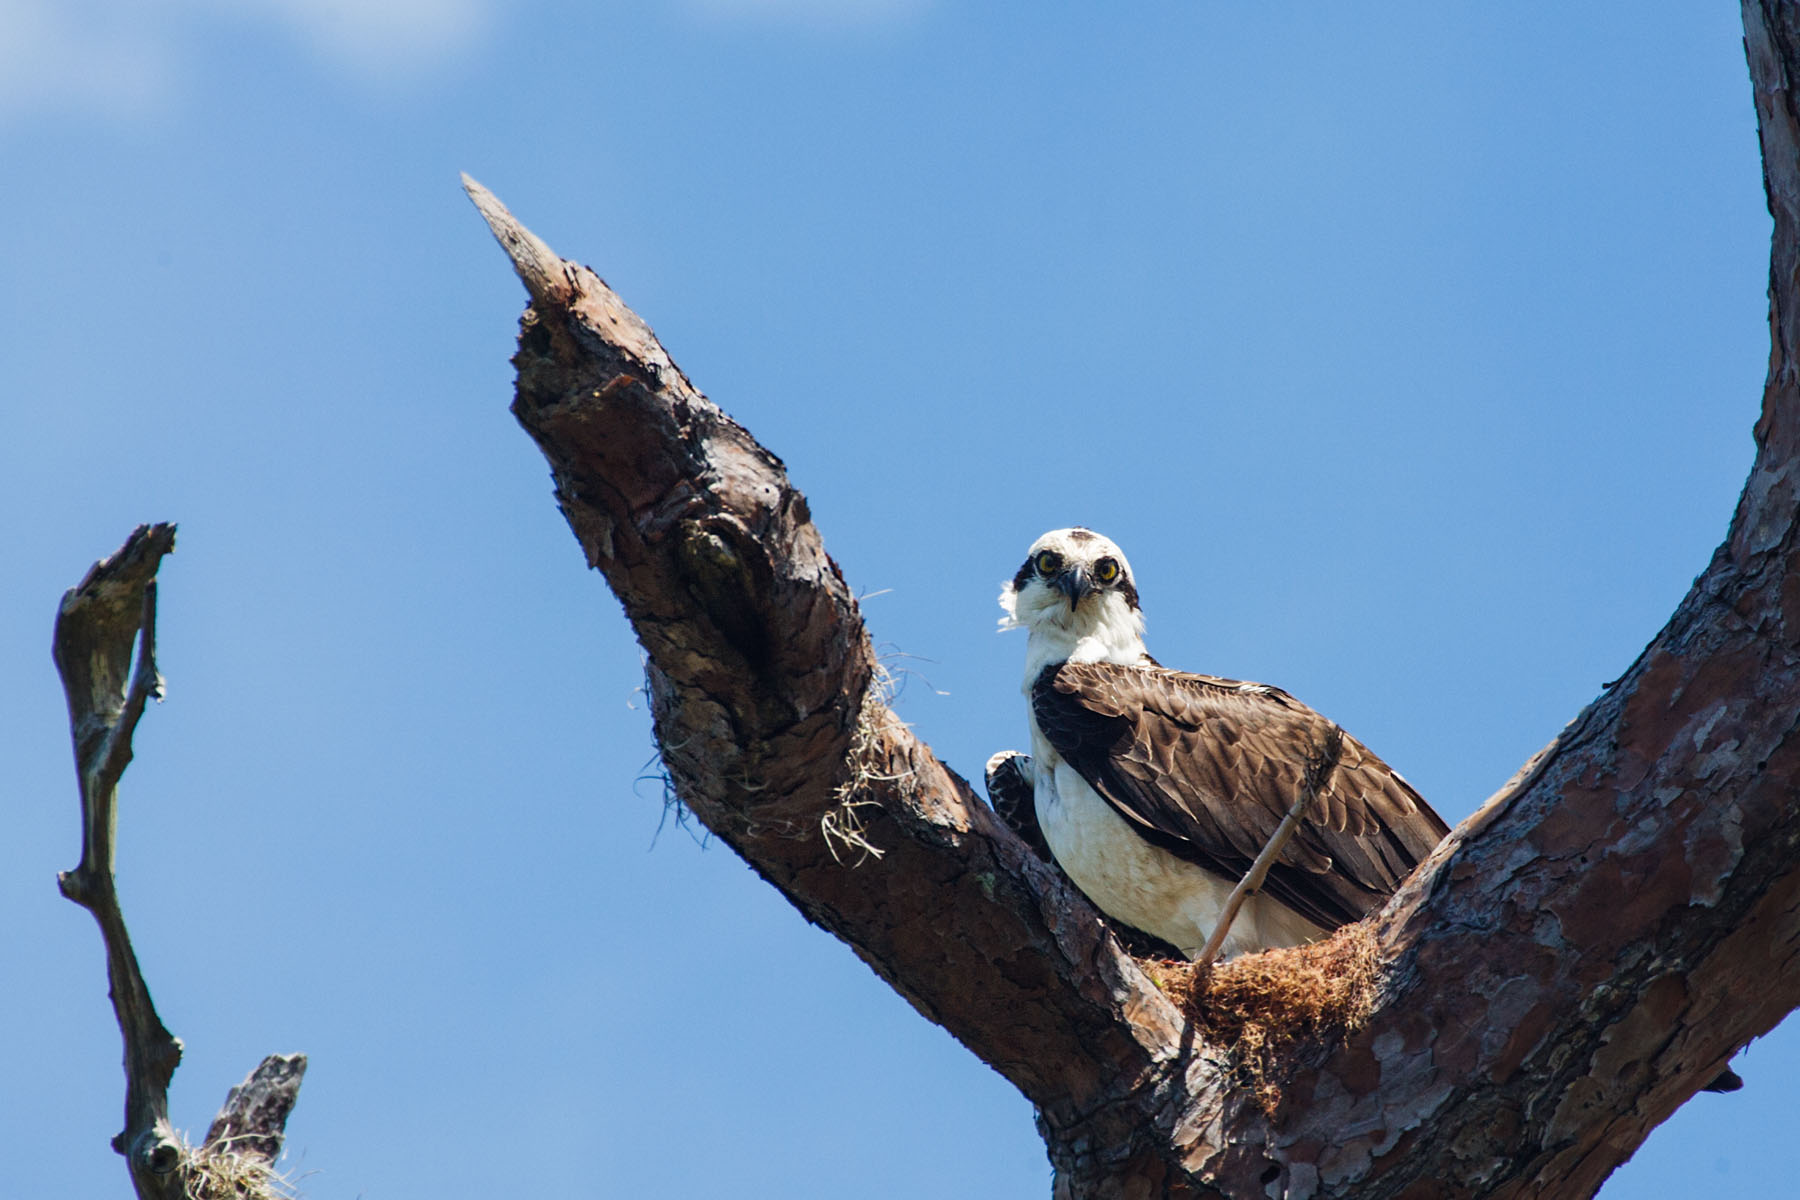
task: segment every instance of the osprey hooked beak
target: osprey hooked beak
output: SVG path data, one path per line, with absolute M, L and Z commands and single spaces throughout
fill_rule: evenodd
M 1094 591 L 1093 583 L 1084 567 L 1073 565 L 1058 573 L 1051 584 L 1068 599 L 1071 613 L 1075 610 L 1080 600 Z

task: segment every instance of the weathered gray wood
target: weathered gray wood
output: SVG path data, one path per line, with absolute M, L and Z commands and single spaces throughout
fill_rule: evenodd
M 270 1055 L 241 1083 L 232 1088 L 201 1143 L 203 1151 L 210 1154 L 230 1153 L 272 1164 L 279 1158 L 285 1136 L 285 1124 L 294 1106 L 307 1064 L 305 1055 Z
M 93 913 L 105 944 L 111 998 L 123 1039 L 127 1087 L 124 1130 L 113 1139 L 113 1148 L 125 1157 L 136 1193 L 143 1200 L 251 1200 L 274 1195 L 272 1169 L 305 1066 L 303 1056 L 272 1056 L 231 1093 L 201 1148 L 187 1147 L 169 1124 L 167 1092 L 183 1048 L 158 1017 L 129 938 L 114 882 L 115 840 L 119 782 L 133 755 L 132 738 L 149 700 L 163 694 L 156 662 L 156 574 L 162 558 L 174 549 L 174 525 L 140 525 L 117 553 L 94 564 L 82 581 L 63 596 L 55 627 L 52 652 L 65 688 L 80 791 L 83 839 L 80 864 L 57 878 L 61 893 Z
M 155 657 L 155 574 L 163 556 L 174 548 L 174 525 L 140 526 L 117 553 L 94 564 L 82 581 L 63 596 L 55 627 L 53 656 L 65 685 L 80 791 L 84 847 L 78 867 L 58 877 L 61 894 L 91 911 L 105 943 L 111 999 L 124 1040 L 127 1089 L 125 1129 L 113 1139 L 114 1149 L 125 1156 L 138 1196 L 179 1198 L 185 1190 L 182 1144 L 168 1123 L 167 1089 L 181 1056 L 181 1045 L 159 1020 L 133 951 L 113 883 L 118 783 L 132 756 L 132 737 L 148 700 L 162 692 Z
M 1271 1118 L 1236 1080 L 1227 1055 L 1156 988 L 1066 881 L 1034 855 L 872 695 L 873 661 L 856 606 L 781 464 L 689 383 L 641 320 L 591 271 L 559 259 L 477 184 L 466 185 L 532 297 L 521 324 L 515 414 L 549 459 L 559 503 L 587 558 L 619 596 L 646 651 L 656 731 L 675 790 L 695 814 L 808 916 L 841 938 L 913 1004 L 1015 1083 L 1037 1106 L 1061 1196 L 1588 1197 L 1653 1127 L 1718 1074 L 1733 1053 L 1800 1002 L 1800 684 L 1800 403 L 1793 360 L 1800 251 L 1800 124 L 1789 82 L 1800 68 L 1800 6 L 1791 0 L 1743 6 L 1775 231 L 1771 293 L 1774 346 L 1753 471 L 1724 542 L 1692 591 L 1634 665 L 1425 862 L 1371 926 L 1379 943 L 1380 981 L 1368 1019 L 1343 1041 L 1302 1041 L 1280 1053 L 1282 1103 Z M 881 858 L 839 863 L 825 831 L 852 818 Z

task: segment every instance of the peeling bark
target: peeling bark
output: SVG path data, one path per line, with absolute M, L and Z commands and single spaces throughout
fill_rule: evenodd
M 1340 1044 L 1303 1043 L 1284 1053 L 1284 1101 L 1271 1120 L 1236 1082 L 1230 1062 L 1151 982 L 1087 904 L 885 708 L 858 608 L 779 461 L 690 384 L 641 320 L 591 271 L 559 258 L 471 179 L 464 182 L 531 294 L 520 335 L 515 414 L 549 459 L 561 508 L 592 566 L 604 573 L 646 649 L 656 733 L 674 790 L 696 815 L 810 919 L 838 936 L 917 1008 L 1007 1077 L 1037 1106 L 1060 1197 L 1590 1196 L 1656 1125 L 1719 1073 L 1734 1052 L 1800 1003 L 1800 807 L 1790 802 L 1800 764 L 1799 396 L 1790 348 L 1800 342 L 1800 114 L 1788 82 L 1800 68 L 1800 3 L 1749 3 L 1743 8 L 1775 235 L 1771 279 L 1772 354 L 1754 466 L 1724 545 L 1640 659 L 1438 849 L 1371 923 L 1381 952 L 1377 1003 L 1367 1023 Z M 882 852 L 878 860 L 840 856 L 826 831 L 849 826 Z

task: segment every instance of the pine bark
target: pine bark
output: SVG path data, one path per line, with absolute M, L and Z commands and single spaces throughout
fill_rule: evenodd
M 472 180 L 468 187 L 531 295 L 521 327 L 515 414 L 549 459 L 560 506 L 587 557 L 619 597 L 645 649 L 656 732 L 673 789 L 695 815 L 813 921 L 841 939 L 913 1005 L 1013 1082 L 1036 1106 L 1061 1197 L 1588 1197 L 1656 1125 L 1718 1074 L 1733 1053 L 1800 1003 L 1800 656 L 1800 395 L 1791 348 L 1800 343 L 1800 120 L 1790 82 L 1800 68 L 1800 3 L 1751 0 L 1742 8 L 1774 230 L 1770 291 L 1772 351 L 1753 469 L 1723 542 L 1687 597 L 1633 665 L 1431 856 L 1371 924 L 1379 952 L 1374 1011 L 1350 1037 L 1296 1043 L 1278 1058 L 1284 1100 L 1271 1116 L 1242 1086 L 1225 1052 L 1151 981 L 1075 889 L 1019 839 L 884 706 L 859 609 L 779 460 L 693 387 L 643 323 L 592 271 L 559 258 Z

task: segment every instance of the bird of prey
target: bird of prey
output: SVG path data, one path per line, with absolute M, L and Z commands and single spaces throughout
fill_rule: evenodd
M 1145 649 L 1138 593 L 1130 565 L 1113 541 L 1080 527 L 1045 533 L 1001 593 L 1002 627 L 1028 630 L 1025 677 L 1032 755 L 1002 754 L 989 763 L 989 787 L 1000 815 L 1044 848 L 1103 913 L 1198 957 L 1229 895 L 1300 795 L 1312 794 L 1305 817 L 1255 894 L 1241 908 L 1221 948 L 1224 955 L 1309 943 L 1377 908 L 1448 831 L 1447 825 L 1400 775 L 1338 727 L 1276 687 L 1163 668 Z

